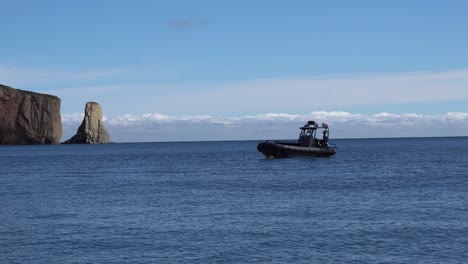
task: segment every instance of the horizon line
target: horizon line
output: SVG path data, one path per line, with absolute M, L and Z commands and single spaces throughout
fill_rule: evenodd
M 330 138 L 329 141 L 338 140 L 369 140 L 390 139 L 423 139 L 438 138 L 436 139 L 444 138 L 448 138 L 452 139 L 457 138 L 468 138 L 468 135 L 464 136 L 419 136 L 397 137 L 365 137 L 359 138 L 361 137 L 339 138 Z M 197 140 L 183 141 L 185 140 L 177 141 L 147 141 L 137 142 L 139 141 L 131 142 L 112 142 L 108 144 L 134 144 L 155 143 L 187 143 L 220 142 L 227 142 L 258 141 L 262 142 L 267 140 L 261 139 L 252 139 L 238 140 L 234 139 L 230 140 L 229 139 L 225 140 Z M 267 141 L 276 141 L 287 140 L 287 141 L 294 140 L 298 139 L 270 139 Z M 83 145 L 107 145 L 105 144 L 80 144 Z

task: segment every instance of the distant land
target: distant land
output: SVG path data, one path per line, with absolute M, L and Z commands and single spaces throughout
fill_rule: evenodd
M 29 145 L 60 144 L 62 135 L 62 121 L 60 113 L 61 101 L 59 97 L 53 95 L 37 93 L 13 88 L 0 84 L 0 145 Z M 75 136 L 65 142 L 68 144 L 101 144 L 110 143 L 110 139 L 109 134 L 104 126 L 101 107 L 98 103 L 92 102 L 88 102 L 85 108 L 85 117 Z

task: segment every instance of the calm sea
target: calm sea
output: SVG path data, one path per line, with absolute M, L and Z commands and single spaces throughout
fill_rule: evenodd
M 94 145 L 16 146 L 0 146 L 0 263 L 242 263 L 253 262 L 276 263 L 468 263 L 468 138 L 420 138 L 407 139 L 334 140 L 339 148 L 336 156 L 328 158 L 265 159 L 256 149 L 257 141 L 225 142 L 153 143 Z

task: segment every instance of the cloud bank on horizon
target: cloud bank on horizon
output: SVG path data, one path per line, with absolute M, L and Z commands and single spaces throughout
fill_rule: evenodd
M 378 137 L 465 136 L 468 129 L 468 113 L 456 112 L 435 115 L 379 113 L 375 114 L 353 114 L 348 112 L 334 111 L 336 112 L 317 111 L 302 115 L 296 115 L 280 113 L 272 113 L 248 116 L 234 117 L 192 116 L 171 116 L 157 113 L 134 115 L 129 114 L 120 116 L 104 117 L 105 125 L 111 133 L 112 140 L 118 142 L 147 142 L 170 141 L 249 140 L 268 139 L 292 139 L 296 137 L 297 132 L 296 128 L 309 120 L 327 123 L 331 126 L 332 138 L 374 138 Z M 62 118 L 64 130 L 64 138 L 71 136 L 79 125 L 83 118 L 83 114 L 64 114 Z

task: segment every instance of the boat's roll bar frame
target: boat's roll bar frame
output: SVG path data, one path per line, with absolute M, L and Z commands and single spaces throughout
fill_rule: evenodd
M 301 127 L 298 128 L 301 129 L 316 129 L 321 128 L 329 130 L 328 129 L 328 125 L 324 126 L 322 122 L 322 126 L 320 126 L 314 121 L 307 121 L 309 122 L 305 125 Z

